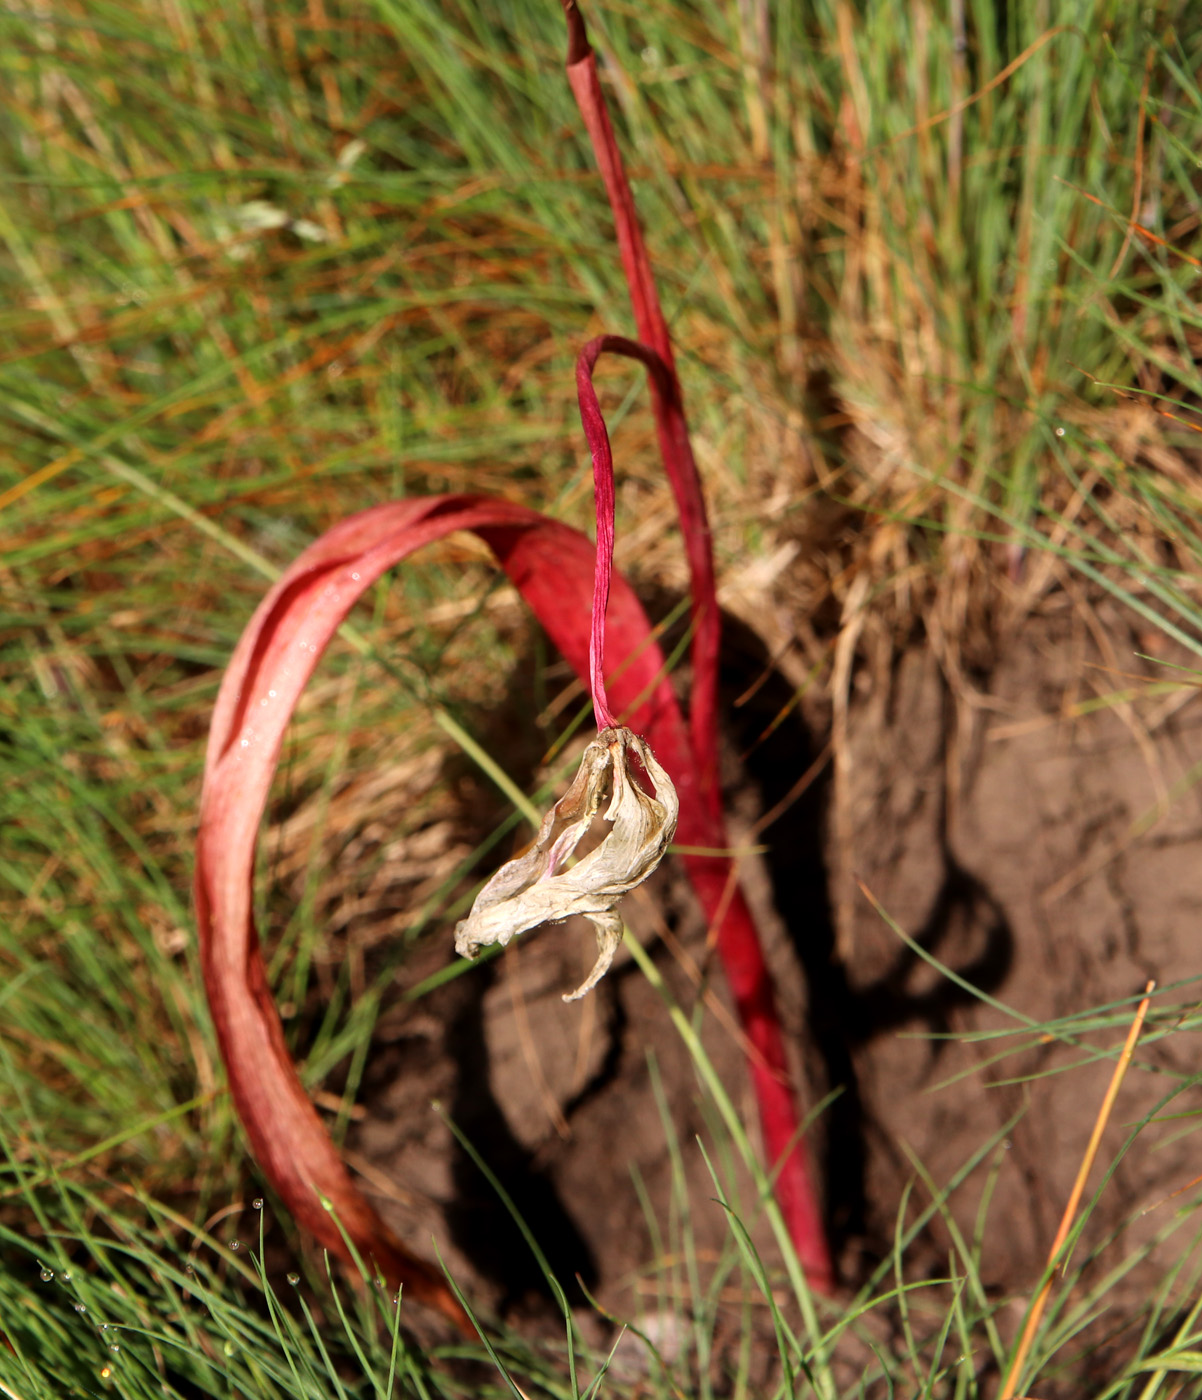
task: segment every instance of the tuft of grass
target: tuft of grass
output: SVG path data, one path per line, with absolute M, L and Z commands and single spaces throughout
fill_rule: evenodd
M 1195 36 L 1182 11 L 1107 4 L 921 7 L 906 13 L 885 2 L 869 6 L 861 21 L 847 5 L 833 5 L 826 39 L 803 50 L 803 98 L 790 108 L 810 158 L 802 257 L 789 263 L 818 338 L 806 358 L 835 438 L 815 472 L 818 485 L 869 516 L 836 559 L 844 577 L 832 585 L 848 619 L 905 634 L 916 615 L 932 617 L 951 674 L 987 657 L 998 632 L 1013 626 L 1057 576 L 1056 559 L 1139 598 L 1171 627 L 1183 609 L 1196 637 L 1196 515 L 1191 428 L 1141 410 L 1126 390 L 1193 401 L 1199 386 L 1190 341 L 1200 253 L 1195 160 L 1200 115 Z M 851 586 L 861 572 L 870 576 L 868 591 Z
M 8 1347 L 0 1349 L 0 1383 L 19 1396 L 90 1395 L 101 1381 L 112 1395 L 350 1396 L 528 1394 L 532 1385 L 558 1400 L 593 1396 L 603 1384 L 667 1396 L 787 1392 L 827 1397 L 885 1395 L 904 1385 L 929 1396 L 989 1394 L 1014 1354 L 1006 1300 L 986 1284 L 993 1222 L 986 1188 L 972 1236 L 962 1231 L 956 1195 L 979 1175 L 1000 1171 L 1011 1122 L 975 1151 L 948 1183 L 935 1183 L 919 1162 L 898 1212 L 894 1251 L 850 1299 L 811 1299 L 772 1194 L 736 1108 L 710 1067 L 695 1022 L 646 965 L 694 1059 L 711 1146 L 678 1142 L 665 1119 L 677 1188 L 663 1238 L 654 1305 L 605 1346 L 589 1342 L 565 1302 L 563 1344 L 531 1341 L 489 1323 L 478 1346 L 417 1341 L 397 1323 L 402 1311 L 369 1280 L 336 1279 L 316 1268 L 298 1292 L 299 1271 L 288 1272 L 267 1231 L 270 1203 L 243 1200 L 217 1212 L 207 1229 L 151 1193 L 61 1158 L 27 1102 L 1 1115 L 0 1314 Z M 1153 1234 L 1132 1248 L 1120 1232 L 1098 1241 L 1088 1227 L 1092 1212 L 1124 1158 L 1153 1148 L 1159 1131 L 1181 1119 L 1178 1103 L 1200 1079 L 1150 1051 L 1157 1041 L 1194 1033 L 1200 1020 L 1191 982 L 1159 991 L 1132 1067 L 1147 1074 L 1142 1107 L 1082 1211 L 1024 1373 L 1053 1396 L 1093 1376 L 1096 1393 L 1119 1397 L 1179 1394 L 1174 1377 L 1191 1372 L 1202 1335 L 1195 1298 L 1202 1269 L 1201 1187 L 1187 1182 Z M 1125 1002 L 1042 1025 L 979 993 L 1006 1021 L 983 1033 L 1011 1057 L 1054 1041 L 1070 1052 L 1056 1073 L 1117 1056 L 1132 1004 Z M 702 1260 L 692 1238 L 682 1156 L 703 1151 L 731 1232 L 719 1257 Z M 933 1229 L 946 1240 L 946 1272 L 911 1278 L 906 1259 L 914 1240 Z M 1153 1259 L 1174 1261 L 1136 1307 L 1125 1284 Z M 777 1253 L 762 1253 L 766 1216 Z M 529 1246 L 544 1268 L 538 1241 L 523 1227 Z

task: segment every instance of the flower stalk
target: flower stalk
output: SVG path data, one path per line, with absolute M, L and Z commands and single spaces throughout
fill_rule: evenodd
M 593 464 L 596 528 L 593 599 L 590 620 L 588 666 L 598 737 L 586 749 L 575 782 L 544 818 L 533 846 L 500 868 L 479 893 L 469 916 L 456 927 L 455 950 L 472 959 L 486 946 L 507 946 L 513 937 L 539 925 L 581 914 L 595 925 L 599 955 L 587 979 L 563 1000 L 577 1000 L 591 990 L 609 968 L 622 936 L 622 921 L 613 909 L 618 900 L 648 877 L 660 863 L 676 830 L 679 804 L 675 786 L 643 740 L 616 720 L 610 707 L 604 672 L 607 611 L 612 578 L 615 522 L 615 485 L 612 449 L 592 378 L 598 358 L 607 351 L 638 360 L 661 382 L 670 382 L 670 371 L 654 350 L 622 337 L 601 335 L 586 345 L 578 358 L 576 376 L 580 413 Z M 599 845 L 572 867 L 566 866 L 608 797 L 604 820 L 613 824 Z M 628 764 L 632 753 L 654 786 L 654 796 L 645 792 Z

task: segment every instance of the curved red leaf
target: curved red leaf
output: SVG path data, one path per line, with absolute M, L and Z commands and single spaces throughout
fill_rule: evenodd
M 197 848 L 195 891 L 204 981 L 232 1095 L 259 1165 L 291 1213 L 326 1249 L 348 1257 L 338 1222 L 360 1254 L 395 1285 L 464 1326 L 467 1320 L 441 1275 L 401 1244 L 358 1190 L 297 1077 L 269 986 L 252 912 L 255 847 L 284 733 L 299 696 L 333 635 L 363 591 L 414 550 L 459 529 L 471 529 L 486 541 L 572 666 L 587 681 L 594 546 L 583 535 L 521 506 L 474 496 L 442 496 L 381 505 L 339 523 L 307 549 L 270 590 L 238 643 L 219 692 L 206 757 Z M 675 779 L 683 801 L 698 804 L 698 783 L 681 715 L 642 606 L 620 575 L 613 580 L 608 613 L 609 686 L 614 705 L 648 740 Z
M 413 550 L 456 529 L 472 529 L 487 542 L 582 680 L 590 679 L 590 601 L 605 592 L 593 547 L 582 535 L 520 506 L 466 495 L 405 501 L 375 508 L 340 523 L 305 551 L 264 600 L 236 649 L 218 698 L 206 761 L 197 857 L 196 893 L 204 978 L 235 1103 L 263 1171 L 300 1222 L 335 1253 L 348 1254 L 331 1209 L 358 1250 L 395 1283 L 465 1326 L 466 1318 L 441 1276 L 394 1238 L 351 1180 L 295 1073 L 269 989 L 251 910 L 255 844 L 287 721 L 326 644 L 364 589 Z M 597 619 L 594 658 L 607 635 L 609 659 L 604 671 L 614 709 L 649 741 L 675 782 L 681 805 L 678 839 L 682 845 L 722 849 L 727 843 L 717 782 L 716 694 L 719 624 L 708 522 L 683 411 L 670 340 L 588 42 L 574 0 L 565 0 L 570 36 L 569 75 L 606 181 L 640 335 L 661 363 L 659 369 L 631 342 L 620 343 L 652 368 L 652 395 L 661 452 L 678 504 L 692 587 L 694 697 L 687 731 L 642 609 L 623 580 L 615 577 L 605 618 Z M 829 1288 L 832 1271 L 800 1136 L 772 988 L 752 916 L 733 883 L 731 859 L 690 856 L 685 863 L 717 935 L 717 943 L 747 1039 L 767 1152 L 783 1214 L 812 1283 Z

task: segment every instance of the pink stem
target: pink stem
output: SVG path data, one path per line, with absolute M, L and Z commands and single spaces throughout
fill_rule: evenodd
M 648 368 L 653 383 L 670 398 L 676 387 L 670 368 L 656 352 L 643 345 L 620 336 L 603 335 L 589 342 L 578 356 L 576 375 L 579 409 L 593 464 L 594 477 L 597 547 L 589 658 L 590 682 L 598 731 L 617 723 L 610 708 L 604 682 L 605 618 L 613 566 L 615 502 L 614 464 L 608 432 L 592 380 L 596 362 L 602 353 L 610 352 L 640 361 Z
M 589 653 L 589 673 L 596 725 L 599 732 L 616 724 L 610 708 L 604 680 L 605 622 L 613 565 L 615 514 L 615 491 L 613 458 L 607 430 L 590 376 L 598 353 L 588 354 L 598 342 L 591 342 L 579 356 L 576 372 L 579 409 L 593 464 L 596 526 L 596 555 Z

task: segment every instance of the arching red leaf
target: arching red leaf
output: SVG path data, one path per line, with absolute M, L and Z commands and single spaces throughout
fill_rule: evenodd
M 442 496 L 382 505 L 340 522 L 302 553 L 266 596 L 238 643 L 219 692 L 207 750 L 197 849 L 195 889 L 204 982 L 233 1098 L 260 1167 L 293 1216 L 325 1247 L 346 1258 L 340 1223 L 362 1257 L 409 1296 L 438 1309 L 462 1326 L 467 1320 L 441 1275 L 398 1241 L 359 1191 L 305 1092 L 289 1054 L 267 978 L 252 910 L 256 843 L 287 723 L 321 655 L 356 601 L 381 575 L 422 545 L 465 528 L 484 538 L 564 655 L 587 683 L 594 546 L 579 533 L 521 506 L 474 496 Z M 608 615 L 608 678 L 613 705 L 651 744 L 685 800 L 697 805 L 699 787 L 681 716 L 644 611 L 621 576 L 613 579 Z

